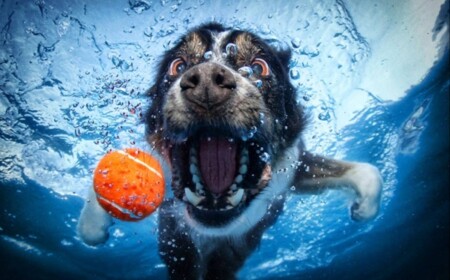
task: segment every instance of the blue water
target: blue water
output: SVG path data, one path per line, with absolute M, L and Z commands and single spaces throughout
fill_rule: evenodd
M 16 1 L 2 0 L 0 7 L 0 279 L 164 279 L 168 275 L 157 253 L 156 234 L 156 214 L 138 223 L 116 222 L 110 230 L 110 239 L 105 245 L 94 248 L 84 245 L 76 235 L 76 222 L 92 179 L 92 171 L 99 158 L 108 150 L 134 146 L 151 150 L 145 141 L 141 114 L 148 106 L 144 93 L 152 82 L 159 57 L 186 30 L 204 21 L 217 20 L 232 27 L 250 29 L 271 41 L 289 45 L 293 50 L 291 78 L 298 91 L 298 99 L 311 117 L 305 136 L 307 147 L 314 152 L 338 158 L 370 162 L 380 168 L 385 183 L 380 214 L 375 220 L 357 224 L 348 217 L 351 194 L 333 191 L 317 196 L 293 196 L 288 199 L 284 213 L 265 235 L 259 248 L 247 261 L 239 275 L 240 279 L 409 279 L 449 279 L 449 88 L 448 1 L 405 1 L 400 3 L 361 1 L 212 1 L 136 1 Z

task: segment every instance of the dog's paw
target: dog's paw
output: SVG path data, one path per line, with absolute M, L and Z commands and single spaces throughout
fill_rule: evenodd
M 352 183 L 357 196 L 350 209 L 352 220 L 361 221 L 371 219 L 375 217 L 379 211 L 382 185 L 383 184 L 381 176 L 378 169 L 370 164 L 358 163 L 346 175 Z
M 91 246 L 95 246 L 104 243 L 108 240 L 109 236 L 108 229 L 112 224 L 112 219 L 110 215 L 99 205 L 95 198 L 91 195 L 90 199 L 86 202 L 79 219 L 77 227 L 78 234 L 84 243 Z

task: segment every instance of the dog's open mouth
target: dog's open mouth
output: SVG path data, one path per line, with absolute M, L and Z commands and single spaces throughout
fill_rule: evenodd
M 173 144 L 171 151 L 171 160 L 174 173 L 174 187 L 178 192 L 177 196 L 187 202 L 189 213 L 202 223 L 210 225 L 220 225 L 228 222 L 237 215 L 263 190 L 270 180 L 271 172 L 269 154 L 265 146 L 255 141 L 245 141 L 239 138 L 225 137 L 216 133 L 206 132 L 197 134 L 181 144 Z

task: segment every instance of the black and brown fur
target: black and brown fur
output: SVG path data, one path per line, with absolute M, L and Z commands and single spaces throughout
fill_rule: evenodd
M 305 117 L 301 107 L 296 100 L 296 92 L 288 77 L 290 51 L 275 49 L 255 34 L 246 31 L 232 30 L 211 22 L 187 33 L 174 48 L 166 52 L 160 64 L 154 86 L 148 92 L 151 104 L 146 116 L 147 140 L 167 162 L 171 170 L 174 197 L 164 202 L 159 211 L 159 247 L 161 258 L 166 262 L 170 279 L 232 279 L 258 245 L 265 230 L 273 224 L 282 211 L 285 196 L 292 192 L 318 194 L 327 189 L 348 187 L 356 192 L 355 201 L 351 208 L 352 218 L 356 220 L 371 219 L 378 212 L 382 181 L 376 168 L 368 164 L 328 159 L 305 151 L 301 136 L 305 126 Z M 190 170 L 190 151 L 206 137 L 230 139 L 238 149 L 238 158 L 248 158 L 248 168 L 239 186 L 242 197 L 237 205 L 230 206 L 229 198 L 237 192 L 228 189 L 222 193 L 212 193 L 207 187 L 199 192 L 192 179 L 193 174 Z M 101 231 L 87 216 L 106 217 L 98 206 L 86 204 L 80 219 L 79 231 L 84 240 L 92 245 L 106 240 Z M 269 75 L 243 75 L 240 71 L 246 67 L 252 67 L 257 59 L 265 61 L 271 70 Z M 175 60 L 182 61 L 182 68 L 175 74 L 169 69 Z M 236 46 L 235 53 L 227 54 L 226 50 L 230 43 Z M 190 192 L 201 198 L 201 203 L 194 200 Z M 244 149 L 248 156 L 242 156 Z

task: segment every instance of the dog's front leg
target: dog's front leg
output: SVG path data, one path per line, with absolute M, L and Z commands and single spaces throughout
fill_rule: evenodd
M 94 246 L 105 242 L 108 238 L 108 229 L 112 223 L 112 219 L 110 215 L 101 207 L 97 201 L 96 195 L 93 189 L 94 188 L 90 188 L 88 198 L 81 212 L 80 217 L 78 221 L 77 230 L 79 235 L 84 242 L 89 245 Z
M 190 231 L 187 227 L 182 225 L 186 222 L 180 220 L 179 216 L 174 214 L 176 201 L 172 199 L 173 200 L 164 201 L 159 209 L 158 222 L 158 244 L 160 256 L 167 266 L 169 275 L 169 279 L 176 280 L 196 280 L 201 279 L 201 271 L 202 267 L 199 254 L 191 238 Z
M 354 220 L 364 220 L 372 218 L 378 213 L 381 195 L 382 181 L 379 171 L 375 166 L 366 163 L 339 161 L 312 154 L 308 152 L 304 152 L 300 156 L 298 168 L 296 172 L 295 179 L 296 192 L 301 193 L 319 193 L 327 189 L 345 187 L 349 187 L 354 190 L 357 196 L 351 208 L 351 215 Z

